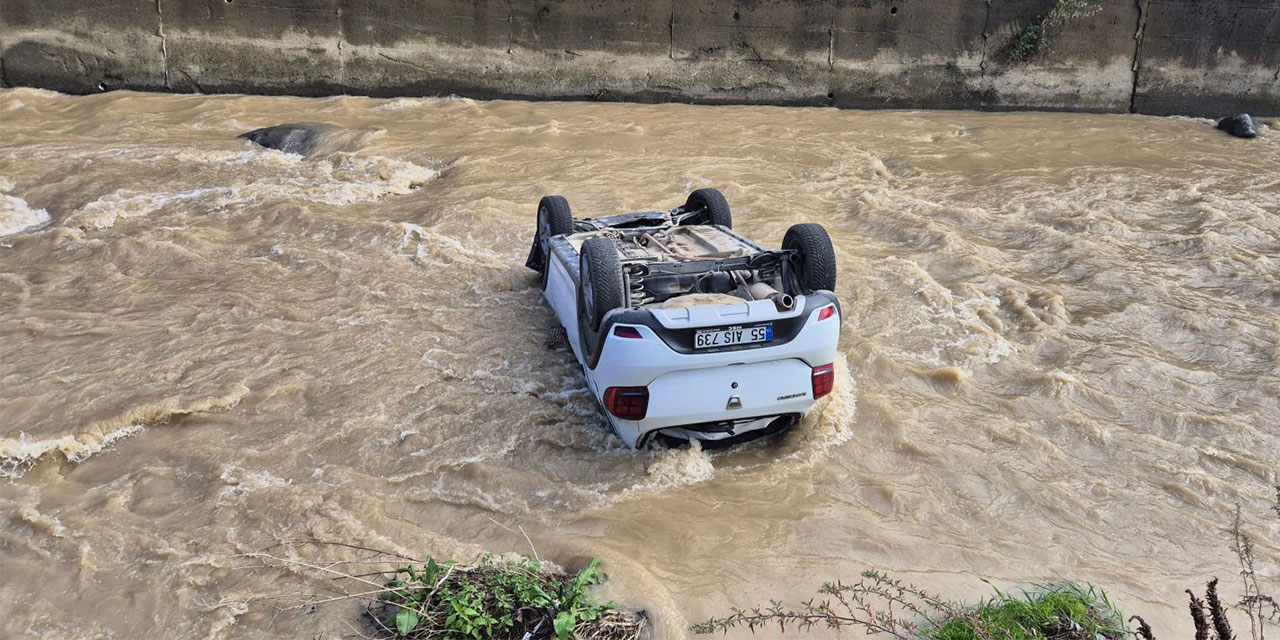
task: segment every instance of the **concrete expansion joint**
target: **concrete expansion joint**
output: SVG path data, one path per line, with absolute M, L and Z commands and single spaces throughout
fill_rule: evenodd
M 992 4 L 992 0 L 985 0 L 985 12 L 982 33 L 981 32 L 982 42 L 982 57 L 979 64 L 979 71 L 985 74 L 987 67 L 987 61 L 989 42 L 989 33 Z
M 835 29 L 834 24 L 828 29 L 828 71 L 834 71 L 834 49 Z
M 672 0 L 670 8 L 670 16 L 668 36 L 669 43 L 668 54 L 669 59 L 675 59 L 674 52 L 674 37 L 676 13 L 676 0 Z
M 160 45 L 163 81 L 165 88 L 171 91 L 172 87 L 170 80 L 168 53 L 167 44 L 167 36 L 164 30 L 164 22 L 162 6 L 162 0 L 155 0 L 157 16 L 157 34 L 160 39 Z
M 337 23 L 337 27 L 336 48 L 338 56 L 338 88 L 342 95 L 347 95 L 348 91 L 346 68 L 346 51 L 343 45 L 345 40 L 345 30 L 343 16 L 343 7 L 340 5 L 336 7 L 335 16 Z
M 506 54 L 509 59 L 514 57 L 515 33 L 515 16 L 510 7 L 509 6 L 506 18 L 507 32 L 507 39 Z
M 1137 24 L 1134 36 L 1134 47 L 1131 66 L 1132 75 L 1131 80 L 1131 89 L 1129 105 L 1129 113 L 1137 113 L 1136 99 L 1140 83 L 1140 78 L 1142 47 L 1145 35 L 1146 23 L 1151 0 L 1135 0 L 1138 12 Z

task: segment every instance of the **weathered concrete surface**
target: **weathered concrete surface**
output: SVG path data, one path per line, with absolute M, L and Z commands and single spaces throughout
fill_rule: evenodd
M 998 99 L 987 92 L 982 79 L 989 8 L 985 2 L 933 2 L 929 0 L 865 0 L 844 4 L 837 13 L 832 35 L 832 98 L 836 106 L 859 108 L 895 107 L 978 108 L 998 105 Z
M 1260 115 L 1280 114 L 1280 0 L 1100 0 L 1098 13 L 1062 26 L 1049 49 L 1028 61 L 1012 62 L 1003 54 L 1010 37 L 1050 12 L 1054 0 L 469 0 L 0 0 L 0 82 L 80 93 L 117 88 L 154 90 L 301 94 L 436 95 L 455 93 L 479 97 L 795 104 L 867 108 L 884 107 L 1040 109 L 1216 115 L 1247 110 Z
M 167 47 L 170 87 L 176 91 L 270 93 L 321 95 L 341 92 L 343 87 L 338 0 L 186 0 L 177 2 L 162 0 L 156 4 L 161 8 Z
M 1053 0 L 992 0 L 989 18 L 987 56 L 983 85 L 989 92 L 995 106 L 1015 105 L 1024 108 L 1082 111 L 1121 112 L 1130 109 L 1134 82 L 1133 64 L 1137 41 L 1135 37 L 1139 21 L 1139 4 L 1133 0 L 1110 0 L 1099 2 L 1097 12 L 1088 18 L 1069 22 L 1061 27 L 1052 40 L 1048 50 L 1029 61 L 1015 63 L 1007 62 L 1006 45 L 1016 32 L 1049 12 L 1054 4 Z
M 159 17 L 154 0 L 2 0 L 0 4 L 0 62 L 3 66 L 5 82 L 11 85 L 34 86 L 72 93 L 86 93 L 117 88 L 166 90 L 163 41 L 159 34 Z
M 1268 115 L 1280 114 L 1280 4 L 1271 0 L 1151 0 L 1142 44 L 1134 108 L 1142 113 L 1181 114 L 1216 117 L 1238 112 Z

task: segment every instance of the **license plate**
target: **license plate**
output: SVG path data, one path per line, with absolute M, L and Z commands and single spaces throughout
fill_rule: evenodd
M 771 341 L 773 337 L 773 328 L 771 324 L 749 327 L 733 327 L 725 329 L 699 330 L 695 332 L 695 348 L 701 349 Z

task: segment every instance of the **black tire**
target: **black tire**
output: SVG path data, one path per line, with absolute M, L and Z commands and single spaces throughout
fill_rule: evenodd
M 681 223 L 687 225 L 718 225 L 728 228 L 732 228 L 732 218 L 731 211 L 726 199 L 720 191 L 712 188 L 705 188 L 692 191 L 682 208 L 686 211 L 703 210 L 699 214 L 686 219 Z
M 794 294 L 806 294 L 818 290 L 835 290 L 837 270 L 834 249 L 828 234 L 821 225 L 814 223 L 803 223 L 791 226 L 785 234 L 782 245 L 783 250 L 797 250 L 790 264 L 790 285 Z
M 581 332 L 586 345 L 588 335 L 599 331 L 604 315 L 612 310 L 625 305 L 625 287 L 621 263 L 613 239 L 604 237 L 594 237 L 586 240 L 581 246 L 580 261 L 580 284 L 578 288 L 578 304 L 580 329 L 586 327 L 590 332 Z
M 555 236 L 573 233 L 573 219 L 569 204 L 563 196 L 545 196 L 540 200 L 537 215 L 537 232 L 540 282 L 545 290 L 551 257 L 549 245 L 550 239 Z

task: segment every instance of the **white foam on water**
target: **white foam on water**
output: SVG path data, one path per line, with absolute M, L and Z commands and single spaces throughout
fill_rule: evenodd
M 149 425 L 165 423 L 174 417 L 195 413 L 227 410 L 238 405 L 250 391 L 243 385 L 236 385 L 220 396 L 212 396 L 198 399 L 185 406 L 180 406 L 177 399 L 168 399 L 157 403 L 138 406 L 115 418 L 91 424 L 82 433 L 51 438 L 35 439 L 25 432 L 20 432 L 17 438 L 0 438 L 0 476 L 17 479 L 45 456 L 59 454 L 68 462 L 79 463 L 104 450 L 116 442 L 141 432 Z
M 893 354 L 904 359 L 921 361 L 932 366 L 956 366 L 969 367 L 997 363 L 1018 352 L 1017 345 L 999 333 L 998 311 L 1008 306 L 1007 301 L 969 287 L 967 291 L 955 291 L 939 283 L 914 261 L 890 256 L 876 265 L 889 281 L 899 280 L 903 286 L 915 287 L 912 293 L 919 303 L 909 310 L 910 317 L 897 319 L 893 322 L 894 329 L 923 343 L 910 351 L 898 350 Z
M 207 198 L 212 206 L 221 208 L 230 203 L 235 197 L 237 188 L 202 188 L 184 192 L 170 193 L 145 193 L 122 189 L 103 196 L 76 210 L 68 219 L 68 223 L 85 230 L 100 230 L 112 227 L 120 220 L 148 215 L 168 205 L 196 199 Z
M 403 249 L 409 245 L 415 237 L 419 239 L 425 238 L 427 233 L 423 227 L 417 224 L 405 222 L 400 222 L 399 225 L 403 233 L 402 237 L 398 245 L 397 249 Z
M 184 150 L 177 152 L 176 158 L 185 163 L 197 163 L 216 164 L 234 166 L 252 164 L 261 165 L 265 167 L 281 167 L 299 164 L 304 161 L 304 157 L 299 154 L 285 152 L 277 150 L 255 148 L 231 152 L 223 150 Z M 160 160 L 170 156 L 164 155 L 156 155 L 154 159 Z
M 122 159 L 141 162 L 179 159 L 188 164 L 197 163 L 220 165 L 254 165 L 259 177 L 247 183 L 153 192 L 120 189 L 102 196 L 73 211 L 67 220 L 67 225 L 88 231 L 108 229 L 123 219 L 143 217 L 177 204 L 195 203 L 207 211 L 232 210 L 255 203 L 296 200 L 340 206 L 381 200 L 390 196 L 409 194 L 437 176 L 440 171 L 410 162 L 377 156 L 365 156 L 338 152 L 319 160 L 309 160 L 297 155 L 267 150 L 263 151 L 184 151 L 174 154 L 123 154 Z
M 59 453 L 68 461 L 75 463 L 81 462 L 102 451 L 117 441 L 141 432 L 145 429 L 140 425 L 130 425 L 99 436 L 87 434 L 78 437 L 70 435 L 54 438 L 35 440 L 23 431 L 17 438 L 0 438 L 0 476 L 15 479 L 19 478 L 42 457 L 48 454 Z
M 45 224 L 50 220 L 50 216 L 45 209 L 32 209 L 24 199 L 8 194 L 15 186 L 13 182 L 0 176 L 0 237 L 11 235 Z
M 240 601 L 232 600 L 228 601 L 220 601 L 204 611 L 206 619 L 210 619 L 210 626 L 205 638 L 210 639 L 224 637 L 223 633 L 238 623 L 240 617 L 249 611 L 249 603 Z
M 287 488 L 293 485 L 291 480 L 278 477 L 265 470 L 250 471 L 234 464 L 225 467 L 219 477 L 222 482 L 227 485 L 223 490 L 224 497 L 237 497 L 263 490 Z
M 427 97 L 400 97 L 388 99 L 373 108 L 380 111 L 396 111 L 412 107 L 427 106 L 451 103 L 476 104 L 473 99 L 452 94 L 447 96 Z
M 423 105 L 424 101 L 419 98 L 402 98 L 391 99 L 373 108 L 380 111 L 396 111 L 407 108 L 410 108 Z
M 460 237 L 440 233 L 417 224 L 405 222 L 393 223 L 387 222 L 386 225 L 393 225 L 402 234 L 397 244 L 397 250 L 407 255 L 416 263 L 422 265 L 449 266 L 456 264 L 462 264 L 471 267 L 484 267 L 497 270 L 510 269 L 510 260 L 508 256 L 491 250 L 465 244 Z M 408 255 L 411 248 L 413 255 Z
M 628 494 L 635 492 L 657 492 L 676 487 L 693 485 L 711 480 L 715 475 L 715 468 L 709 454 L 703 450 L 697 441 L 693 441 L 688 448 L 664 450 L 656 452 L 653 459 L 646 467 L 646 479 L 639 484 L 627 490 Z
M 61 538 L 66 537 L 67 531 L 64 525 L 55 517 L 42 513 L 33 505 L 24 505 L 18 508 L 18 515 L 20 519 L 26 522 L 34 528 L 43 531 L 51 536 Z

